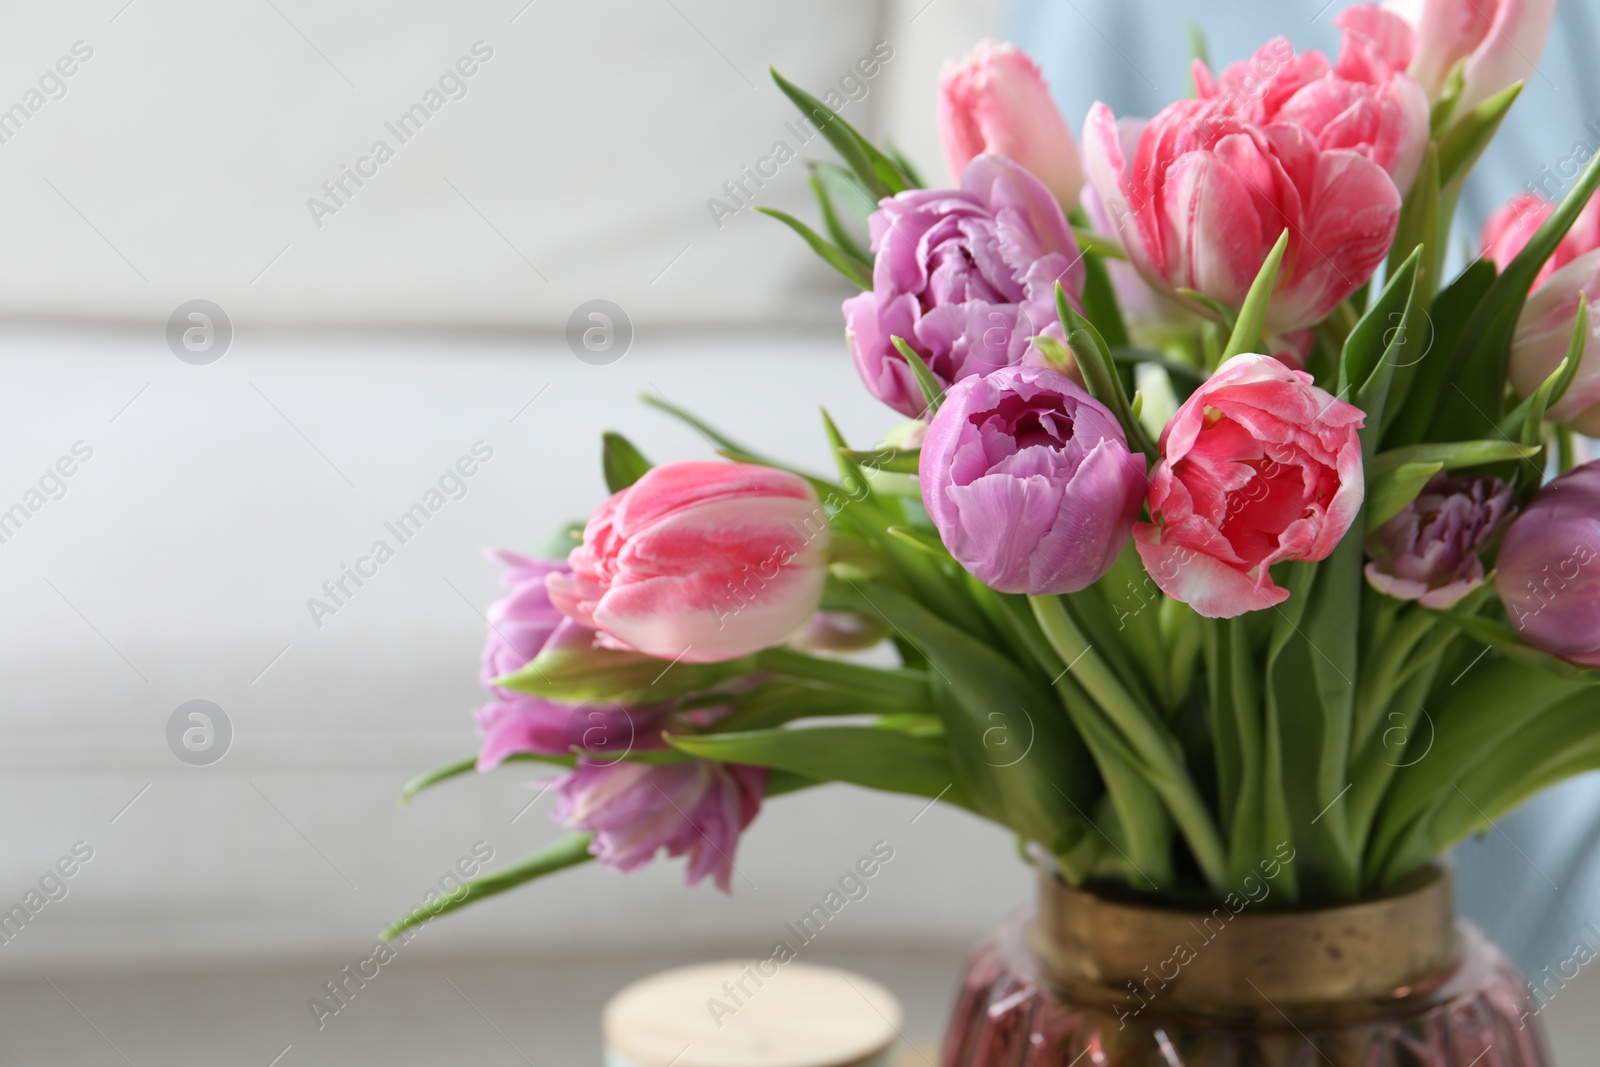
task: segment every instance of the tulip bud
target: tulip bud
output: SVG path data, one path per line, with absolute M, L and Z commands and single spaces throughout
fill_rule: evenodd
M 1600 435 L 1600 249 L 1578 257 L 1553 274 L 1530 295 L 1518 319 L 1510 352 L 1509 377 L 1519 396 L 1530 397 L 1556 369 L 1569 351 L 1581 300 L 1589 301 L 1589 331 L 1576 375 L 1560 401 L 1549 408 L 1546 417 L 1555 422 L 1566 423 L 1585 435 Z
M 1368 582 L 1379 591 L 1400 600 L 1416 600 L 1425 607 L 1442 611 L 1452 606 L 1484 582 L 1484 570 L 1479 554 L 1515 512 L 1511 487 L 1497 478 L 1463 479 L 1440 474 L 1431 479 L 1417 499 L 1378 528 L 1367 541 L 1368 552 L 1372 559 L 1365 568 Z
M 1536 68 L 1554 20 L 1558 0 L 1387 0 L 1383 7 L 1407 20 L 1416 31 L 1418 44 L 1408 70 L 1435 100 L 1444 94 L 1457 65 L 1461 64 L 1462 86 L 1454 111 L 1459 115 L 1519 81 L 1528 79 Z
M 1599 460 L 1581 466 L 1545 485 L 1507 531 L 1496 559 L 1496 587 L 1511 622 L 1521 638 L 1530 645 L 1579 665 L 1600 666 L 1600 464 Z
M 1558 206 L 1535 194 L 1519 193 L 1491 215 L 1485 223 L 1480 239 L 1483 257 L 1492 261 L 1502 273 Z M 1600 247 L 1600 198 L 1590 198 L 1535 278 L 1533 288 L 1538 288 L 1553 274 L 1580 256 Z
M 1042 74 L 1031 58 L 1015 46 L 984 41 L 962 63 L 947 63 L 940 78 L 939 127 L 952 175 L 961 175 L 972 158 L 985 153 L 1005 156 L 1035 175 L 1069 212 L 1076 205 L 1085 180 L 1075 139 L 1052 99 Z
M 929 427 L 920 462 L 923 502 L 945 545 L 957 561 L 982 582 L 1001 592 L 1041 595 L 1078 591 L 1104 576 L 1124 548 L 1145 492 L 1144 457 L 1129 452 L 1121 427 L 1109 411 L 1063 373 L 1041 366 L 1016 366 L 962 381 L 952 387 Z
M 1297 121 L 1256 122 L 1250 109 L 1229 110 L 1229 96 L 1180 101 L 1168 106 L 1136 132 L 1119 126 L 1106 104 L 1093 105 L 1084 130 L 1087 170 L 1133 265 L 1150 285 L 1172 297 L 1187 288 L 1238 309 L 1279 237 L 1287 229 L 1290 241 L 1266 315 L 1266 332 L 1282 335 L 1315 325 L 1370 278 L 1387 253 L 1399 223 L 1401 195 L 1389 173 L 1374 158 L 1387 135 L 1363 151 L 1348 147 L 1322 148 L 1317 135 Z M 1426 133 L 1425 123 L 1406 136 Z
M 569 555 L 570 574 L 553 573 L 545 578 L 552 603 L 569 618 L 599 631 L 610 644 L 681 664 L 726 662 L 783 642 L 812 616 L 822 597 L 831 531 L 829 519 L 808 482 L 796 475 L 751 463 L 676 462 L 656 467 L 606 501 L 586 525 L 583 543 Z

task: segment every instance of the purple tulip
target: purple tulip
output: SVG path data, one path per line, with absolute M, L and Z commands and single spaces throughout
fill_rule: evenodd
M 491 604 L 485 614 L 490 625 L 479 680 L 487 688 L 508 698 L 516 694 L 492 686 L 493 680 L 521 669 L 540 652 L 566 618 L 550 601 L 546 589 L 545 574 L 567 572 L 566 560 L 535 559 L 504 549 L 489 549 L 485 555 L 507 567 L 500 583 L 512 589 L 509 594 Z
M 1020 166 L 998 155 L 978 155 L 964 168 L 959 190 L 911 190 L 883 200 L 869 221 L 875 260 L 873 290 L 844 301 L 847 336 L 859 372 L 871 394 L 908 417 L 920 417 L 927 406 L 908 364 L 890 341 L 899 336 L 916 351 L 943 386 L 1023 361 L 1033 348 L 1028 339 L 1043 332 L 1062 338 L 1053 297 L 1058 279 L 1076 303 L 1085 279 L 1080 252 L 1060 205 L 1040 181 Z
M 1600 460 L 1583 465 L 1545 485 L 1507 531 L 1496 560 L 1496 588 L 1514 627 L 1528 644 L 1574 663 L 1600 667 Z
M 981 581 L 998 591 L 1039 595 L 1078 591 L 1102 577 L 1123 550 L 1146 493 L 1146 467 L 1142 456 L 1130 453 L 1120 426 L 1110 412 L 1061 371 L 1024 364 L 955 383 L 929 427 L 919 462 L 923 501 L 943 541 L 957 561 Z
M 482 658 L 480 681 L 496 698 L 473 711 L 483 740 L 477 765 L 480 772 L 493 769 L 514 753 L 564 755 L 576 748 L 595 748 L 593 730 L 601 724 L 594 716 L 602 714 L 611 738 L 632 737 L 634 731 L 627 712 L 613 706 L 596 712 L 594 705 L 573 706 L 495 686 L 493 680 L 519 670 L 549 646 L 569 645 L 588 646 L 594 634 L 563 616 L 549 601 L 544 575 L 567 572 L 566 561 L 531 558 L 505 549 L 491 549 L 485 554 L 507 567 L 500 580 L 512 592 L 491 604 L 485 613 L 490 626 Z
M 604 866 L 623 872 L 643 867 L 662 848 L 672 857 L 688 854 L 687 881 L 692 885 L 709 875 L 724 892 L 730 892 L 734 856 L 741 833 L 759 813 L 767 779 L 766 768 L 698 761 L 656 765 L 628 762 L 583 764 L 557 779 L 554 786 L 559 797 L 553 819 L 570 829 L 591 831 L 594 835 L 591 851 Z
M 1479 554 L 1516 511 L 1511 487 L 1497 478 L 1466 479 L 1437 474 L 1430 480 L 1416 500 L 1373 532 L 1366 545 L 1371 559 L 1365 570 L 1368 582 L 1379 591 L 1400 600 L 1415 600 L 1425 607 L 1440 610 L 1451 607 L 1484 582 L 1484 569 Z

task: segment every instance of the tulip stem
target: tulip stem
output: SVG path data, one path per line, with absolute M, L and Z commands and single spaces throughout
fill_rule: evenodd
M 1124 737 L 1150 783 L 1165 802 L 1209 884 L 1219 894 L 1229 891 L 1226 852 L 1216 825 L 1182 758 L 1180 746 L 1158 717 L 1131 695 L 1085 638 L 1058 596 L 1029 597 L 1036 619 L 1051 646 L 1076 681 Z
M 1576 464 L 1574 437 L 1571 428 L 1565 425 L 1558 425 L 1556 430 L 1559 475 L 1571 471 Z
M 1065 712 L 1085 742 L 1105 782 L 1107 793 L 1120 822 L 1130 883 L 1157 890 L 1171 889 L 1174 880 L 1169 836 L 1170 824 L 1157 794 L 1139 770 L 1139 761 L 1096 705 L 1071 678 L 1021 595 L 1000 594 L 971 580 L 988 594 L 978 596 L 996 618 L 996 624 L 1023 647 L 1037 666 L 1054 679 L 1053 687 Z M 1089 825 L 1116 849 L 1122 849 L 1096 822 Z

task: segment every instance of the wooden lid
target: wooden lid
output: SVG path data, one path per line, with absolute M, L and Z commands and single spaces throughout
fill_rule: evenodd
M 780 965 L 774 960 L 729 960 L 669 970 L 640 980 L 615 995 L 603 1011 L 603 1030 L 608 1049 L 635 1067 L 853 1067 L 883 1054 L 897 1039 L 902 1015 L 898 1000 L 880 984 L 843 970 L 795 962 Z

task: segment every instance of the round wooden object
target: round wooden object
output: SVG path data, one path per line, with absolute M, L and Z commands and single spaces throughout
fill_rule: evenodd
M 734 960 L 695 965 L 659 973 L 630 985 L 612 998 L 602 1014 L 608 1067 L 877 1067 L 898 1038 L 902 1014 L 897 999 L 878 983 L 843 970 L 795 962 L 780 965 L 771 960 Z

